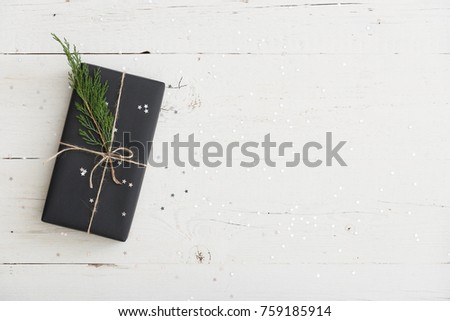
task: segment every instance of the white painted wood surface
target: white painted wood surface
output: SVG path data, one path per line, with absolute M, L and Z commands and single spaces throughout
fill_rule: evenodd
M 74 1 L 20 1 L 2 0 L 0 15 L 1 178 L 0 193 L 0 299 L 177 299 L 181 300 L 236 299 L 335 299 L 389 299 L 442 300 L 450 298 L 449 119 L 450 85 L 450 3 L 446 1 L 366 1 L 334 3 L 327 1 Z M 164 81 L 175 86 L 181 77 L 184 88 L 167 90 L 156 136 L 155 154 L 161 153 L 161 143 L 179 132 L 183 138 L 193 132 L 202 142 L 261 141 L 266 132 L 279 142 L 292 140 L 297 148 L 312 140 L 324 142 L 326 131 L 333 131 L 335 139 L 349 141 L 341 152 L 349 167 L 292 168 L 259 166 L 248 171 L 237 166 L 216 168 L 151 168 L 147 173 L 129 241 L 121 243 L 40 222 L 40 218 L 52 170 L 52 163 L 43 164 L 57 149 L 70 95 L 66 77 L 68 68 L 57 44 L 49 37 L 52 31 L 79 45 L 85 61 Z

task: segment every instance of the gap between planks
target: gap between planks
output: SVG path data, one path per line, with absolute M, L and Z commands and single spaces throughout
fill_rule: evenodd
M 365 56 L 376 56 L 399 55 L 418 55 L 415 53 L 403 53 L 399 52 L 383 53 L 373 53 L 351 52 L 341 52 L 337 53 L 321 52 L 151 52 L 146 50 L 141 52 L 78 52 L 82 55 L 90 56 L 91 55 L 109 55 L 113 56 L 115 55 L 119 56 L 132 55 L 156 55 L 161 56 L 168 55 L 166 56 L 175 55 L 209 55 L 250 56 L 309 56 L 313 55 L 328 56 L 346 56 L 350 55 Z M 35 56 L 64 56 L 64 53 L 54 52 L 0 52 L 0 55 L 7 56 L 28 56 L 26 55 Z M 450 52 L 432 52 L 430 53 L 425 53 L 425 55 L 449 55 Z M 422 52 L 420 55 L 424 55 Z
M 0 266 L 56 266 L 60 265 L 62 266 L 66 265 L 81 266 L 91 266 L 98 267 L 102 266 L 109 267 L 125 267 L 129 265 L 135 266 L 136 265 L 180 265 L 179 262 L 170 263 L 164 262 L 166 263 L 123 263 L 115 264 L 117 263 L 75 262 L 2 262 Z M 328 265 L 341 266 L 356 265 L 360 266 L 375 265 L 398 266 L 409 266 L 413 265 L 418 266 L 423 266 L 450 265 L 450 262 L 419 263 L 418 264 L 412 263 L 390 262 L 344 262 L 340 263 L 318 262 L 313 262 L 309 263 L 307 262 L 291 264 L 282 262 L 278 263 L 274 262 L 275 263 L 260 263 L 267 266 L 274 265 L 298 266 L 311 265 Z M 196 263 L 187 263 L 189 264 L 182 263 L 182 265 L 200 265 L 223 266 L 223 263 L 204 263 L 198 262 Z

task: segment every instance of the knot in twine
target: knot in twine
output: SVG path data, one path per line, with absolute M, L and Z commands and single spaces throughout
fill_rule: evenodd
M 118 161 L 131 163 L 145 167 L 147 165 L 133 160 L 134 154 L 132 150 L 128 148 L 124 147 L 119 147 L 106 152 L 102 152 L 93 150 L 79 146 L 62 142 L 60 144 L 67 147 L 57 153 L 47 160 L 53 159 L 61 154 L 70 151 L 74 150 L 81 151 L 89 153 L 100 156 L 101 158 L 92 169 L 90 174 L 89 185 L 92 190 L 93 186 L 93 175 L 95 171 L 98 167 L 104 163 L 110 164 L 112 180 L 117 184 L 122 184 L 117 178 L 115 172 L 113 161 Z

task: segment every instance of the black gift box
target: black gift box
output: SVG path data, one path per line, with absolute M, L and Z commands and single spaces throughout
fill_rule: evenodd
M 114 116 L 120 98 L 114 131 L 113 148 L 126 147 L 133 152 L 133 161 L 139 164 L 114 159 L 114 174 L 121 184 L 115 183 L 112 178 L 110 166 L 106 166 L 104 162 L 92 172 L 92 189 L 89 182 L 92 170 L 102 159 L 101 155 L 79 150 L 68 150 L 61 153 L 56 160 L 42 217 L 42 221 L 122 241 L 127 239 L 136 207 L 145 171 L 145 167 L 140 164 L 146 164 L 148 159 L 161 105 L 165 87 L 164 83 L 88 64 L 90 72 L 94 72 L 95 68 L 100 68 L 102 81 L 107 81 L 109 86 L 106 95 L 107 104 Z M 80 124 L 76 117 L 80 113 L 75 106 L 75 102 L 81 102 L 80 97 L 73 91 L 61 140 L 62 142 L 102 153 L 101 147 L 88 145 L 79 134 Z M 58 151 L 68 149 L 67 145 L 61 144 Z

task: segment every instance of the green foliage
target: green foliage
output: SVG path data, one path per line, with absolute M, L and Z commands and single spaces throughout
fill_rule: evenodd
M 106 151 L 110 149 L 114 121 L 114 117 L 108 106 L 106 99 L 106 93 L 108 89 L 108 82 L 102 83 L 101 79 L 100 70 L 96 68 L 92 77 L 89 73 L 88 66 L 82 63 L 81 58 L 74 44 L 72 51 L 69 42 L 64 38 L 63 42 L 54 34 L 52 34 L 53 38 L 61 45 L 66 56 L 71 70 L 68 74 L 70 86 L 75 90 L 83 103 L 76 102 L 76 107 L 80 114 L 76 117 L 83 128 L 79 128 L 79 134 L 87 144 L 101 146 Z

